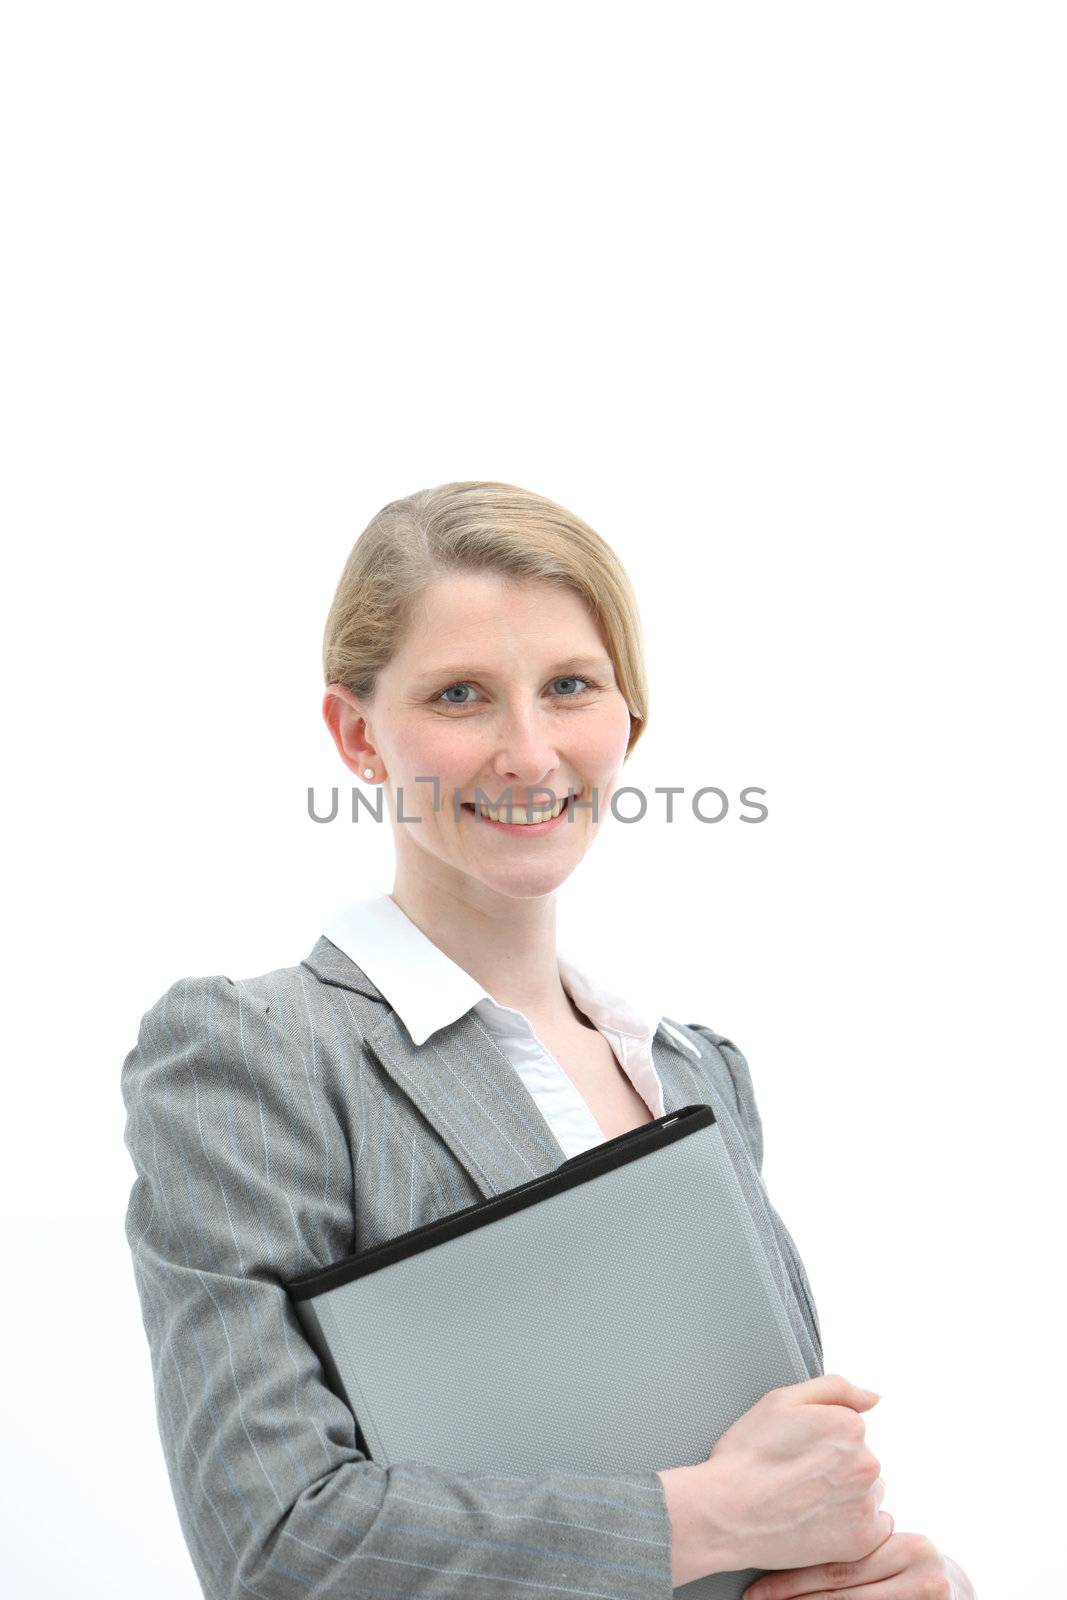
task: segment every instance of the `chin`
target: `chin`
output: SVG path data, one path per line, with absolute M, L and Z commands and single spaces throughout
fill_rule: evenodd
M 543 898 L 555 892 L 569 877 L 578 865 L 577 861 L 550 869 L 546 866 L 529 865 L 511 870 L 494 873 L 471 872 L 470 867 L 463 869 L 491 892 L 517 899 Z

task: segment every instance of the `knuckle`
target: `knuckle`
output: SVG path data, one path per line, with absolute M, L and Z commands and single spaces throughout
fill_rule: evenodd
M 826 1564 L 826 1575 L 832 1585 L 844 1585 L 849 1583 L 855 1575 L 856 1562 L 832 1561 Z

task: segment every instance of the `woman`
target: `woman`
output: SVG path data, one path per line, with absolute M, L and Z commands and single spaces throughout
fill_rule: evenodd
M 859 1416 L 876 1398 L 823 1369 L 818 1325 L 806 1272 L 761 1180 L 762 1132 L 746 1059 L 710 1027 L 645 1016 L 556 950 L 556 894 L 600 831 L 620 768 L 645 727 L 646 695 L 636 603 L 620 562 L 592 528 L 554 503 L 504 483 L 458 482 L 390 503 L 374 518 L 349 555 L 326 623 L 324 716 L 345 766 L 387 793 L 397 856 L 394 889 L 346 903 L 301 963 L 238 982 L 221 975 L 180 979 L 149 1009 L 122 1073 L 128 1143 L 137 1171 L 126 1220 L 155 1376 L 160 1434 L 184 1534 L 205 1595 L 265 1597 L 594 1595 L 646 1600 L 709 1572 L 778 1567 L 767 1595 L 811 1594 L 819 1582 L 870 1600 L 971 1594 L 965 1578 L 926 1538 L 894 1532 Z M 563 1472 L 535 1479 L 451 1473 L 412 1460 L 379 1467 L 358 1449 L 353 1416 L 327 1385 L 283 1288 L 285 1281 L 547 1172 L 578 1151 L 698 1099 L 712 1105 L 777 1279 L 811 1377 L 769 1394 L 719 1440 L 707 1462 L 608 1476 Z

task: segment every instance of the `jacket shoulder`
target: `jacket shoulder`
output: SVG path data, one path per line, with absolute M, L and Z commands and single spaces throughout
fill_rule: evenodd
M 148 1007 L 142 1017 L 142 1025 L 156 1019 L 194 1016 L 207 1010 L 228 1011 L 248 1007 L 265 1015 L 278 1010 L 285 1010 L 300 1003 L 302 994 L 309 994 L 318 986 L 314 975 L 301 961 L 247 977 L 237 978 L 225 973 L 183 975 L 174 980 Z
M 704 1024 L 694 1022 L 683 1024 L 670 1023 L 686 1034 L 700 1050 L 703 1064 L 711 1072 L 717 1088 L 725 1095 L 727 1103 L 736 1107 L 737 1117 L 757 1170 L 762 1170 L 763 1152 L 763 1131 L 749 1065 L 745 1056 L 733 1040 Z

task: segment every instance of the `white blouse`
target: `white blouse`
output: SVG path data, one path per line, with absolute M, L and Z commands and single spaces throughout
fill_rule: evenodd
M 383 890 L 372 890 L 341 905 L 323 931 L 327 938 L 357 963 L 397 1013 L 416 1046 L 472 1009 L 520 1076 L 568 1158 L 606 1140 L 582 1094 L 540 1040 L 523 1012 L 499 1004 L 477 981 L 430 940 Z M 652 1057 L 652 1039 L 660 1027 L 699 1060 L 694 1044 L 664 1020 L 634 1006 L 598 982 L 562 953 L 557 955 L 561 981 L 575 1003 L 606 1038 L 621 1067 L 655 1118 L 665 1115 L 662 1084 Z

